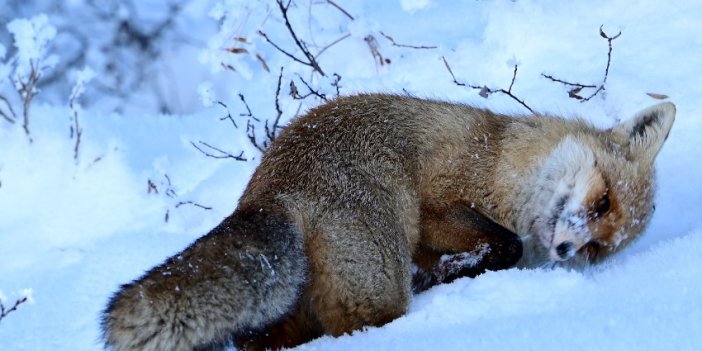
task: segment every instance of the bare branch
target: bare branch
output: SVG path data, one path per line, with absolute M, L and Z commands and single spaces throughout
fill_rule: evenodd
M 302 83 L 306 86 L 309 91 L 306 95 L 300 95 L 296 85 L 294 83 L 291 79 L 290 85 L 290 89 L 291 89 L 290 93 L 293 99 L 301 100 L 306 98 L 310 96 L 316 96 L 324 101 L 328 101 L 326 95 L 322 93 L 315 89 L 309 84 L 298 74 L 297 75 Z
M 338 9 L 340 11 L 350 19 L 353 20 L 355 20 L 355 18 L 348 12 L 333 1 L 331 0 L 326 0 L 326 2 Z
M 322 48 L 315 56 L 315 58 L 317 58 L 328 49 L 333 46 L 342 41 L 350 37 L 351 35 L 352 34 L 347 34 L 339 38 Z
M 605 89 L 606 82 L 608 78 L 608 75 L 611 63 L 613 45 L 612 47 L 612 41 L 620 37 L 622 33 L 620 30 L 615 36 L 610 36 L 603 31 L 603 26 L 600 26 L 599 30 L 600 36 L 608 41 L 608 47 L 607 60 L 603 77 L 601 83 L 597 85 L 593 84 L 585 84 L 567 81 L 562 79 L 556 78 L 553 76 L 542 73 L 542 76 L 547 79 L 557 83 L 572 87 L 568 92 L 569 97 L 585 102 L 590 100 Z M 583 89 L 595 89 L 594 92 L 587 97 L 580 95 Z
M 17 117 L 17 116 L 9 101 L 5 96 L 1 95 L 0 96 L 0 101 L 4 102 L 7 107 L 7 108 L 10 113 L 10 115 L 6 114 L 6 112 L 1 109 L 0 110 L 0 116 L 1 116 L 6 119 L 9 123 L 14 124 Z
M 256 122 L 260 121 L 258 118 L 253 115 L 249 106 L 247 103 L 243 94 L 239 93 L 238 95 L 240 99 L 243 103 L 247 111 L 246 115 L 242 113 L 238 115 L 243 117 L 245 116 L 255 120 Z
M 193 142 L 191 141 L 191 145 L 206 156 L 209 157 L 219 159 L 225 159 L 230 158 L 239 161 L 247 161 L 247 159 L 243 157 L 243 151 L 238 155 L 234 155 L 228 152 L 222 150 L 209 144 L 202 141 L 198 141 L 198 143 L 207 148 L 215 151 L 219 154 L 214 154 L 206 151 Z
M 278 80 L 275 98 L 275 108 L 277 113 L 275 117 L 270 130 L 268 126 L 268 121 L 266 121 L 265 126 L 266 133 L 269 141 L 272 142 L 276 139 L 277 135 L 277 130 L 282 127 L 279 126 L 280 119 L 283 113 L 280 105 L 279 98 L 280 94 L 283 71 L 283 67 L 281 66 L 280 72 Z M 265 142 L 263 146 L 266 146 Z
M 508 96 L 514 100 L 525 108 L 533 114 L 536 114 L 534 110 L 526 104 L 524 100 L 516 96 L 512 91 L 513 86 L 515 82 L 518 69 L 518 65 L 514 65 L 513 74 L 510 84 L 508 89 L 492 89 L 485 86 L 480 86 L 463 83 L 458 81 L 455 76 L 452 70 L 445 57 L 442 57 L 444 63 L 453 80 L 456 85 L 464 87 L 468 87 L 472 89 L 479 90 L 479 95 L 484 98 L 486 98 L 490 95 L 496 93 L 501 93 Z
M 36 63 L 30 60 L 31 71 L 25 82 L 21 80 L 15 82 L 19 87 L 17 91 L 22 101 L 23 111 L 23 128 L 31 143 L 32 140 L 29 128 L 29 112 L 32 100 L 37 93 L 36 85 L 40 77 L 40 69 L 38 68 Z
M 174 189 L 170 178 L 168 175 L 169 174 L 164 174 L 164 178 L 166 179 L 167 183 L 167 188 L 165 194 L 167 196 L 173 198 L 178 196 Z
M 148 179 L 147 182 L 147 194 L 149 194 L 153 193 L 158 194 L 159 192 L 157 187 L 155 183 L 150 179 Z
M 163 175 L 166 181 L 165 185 L 162 183 L 166 188 L 164 195 L 175 200 L 178 196 L 174 189 L 170 178 L 167 173 Z M 176 209 L 184 205 L 192 205 L 200 208 L 206 210 L 211 210 L 212 207 L 205 206 L 200 204 L 193 201 L 179 201 L 172 207 Z M 153 193 L 157 194 L 159 193 L 155 183 L 149 179 L 147 182 L 147 193 Z M 169 222 L 170 218 L 170 208 L 167 208 L 164 217 L 164 222 Z M 193 142 L 193 146 L 199 149 L 194 143 Z
M 395 42 L 394 38 L 386 34 L 381 31 L 380 34 L 390 41 L 393 46 L 406 48 L 419 49 L 435 49 L 438 47 L 436 46 L 423 46 L 425 45 L 420 46 L 403 44 L 399 44 Z
M 577 83 L 575 83 L 566 81 L 556 78 L 551 75 L 548 75 L 542 72 L 542 76 L 554 82 L 560 83 L 569 86 L 577 87 L 582 88 L 595 88 L 598 86 L 594 85 Z
M 175 208 L 178 208 L 184 205 L 193 205 L 193 206 L 201 208 L 205 210 L 212 210 L 212 207 L 205 206 L 195 202 L 191 201 L 180 201 L 182 202 L 178 202 L 175 206 Z
M 450 66 L 444 56 L 442 56 L 442 59 L 445 65 L 452 78 L 454 83 L 459 86 L 466 86 L 466 84 L 464 83 L 459 82 L 456 78 Z M 477 89 L 480 87 L 474 86 L 469 86 L 472 88 Z
M 314 71 L 317 71 L 320 75 L 325 76 L 325 74 L 319 65 L 314 55 L 312 55 L 305 43 L 299 39 L 290 22 L 288 16 L 288 12 L 291 0 L 288 1 L 287 5 L 283 4 L 283 0 L 276 0 L 277 3 L 282 15 L 287 29 L 296 45 L 305 57 L 306 61 L 295 56 L 274 43 L 265 33 L 259 30 L 258 34 L 263 36 L 266 41 L 272 45 L 278 50 L 298 63 L 312 67 Z
M 250 120 L 247 120 L 247 136 L 252 145 L 257 148 L 261 153 L 265 152 L 265 145 L 260 145 L 257 140 L 255 131 L 255 127 L 251 122 Z
M 267 34 L 262 31 L 259 30 L 257 33 L 262 36 L 263 36 L 266 41 L 273 46 L 278 50 L 295 61 L 304 65 L 311 66 L 311 64 L 300 59 L 296 57 L 290 53 L 286 51 L 272 41 L 267 35 Z
M 16 300 L 16 301 L 12 307 L 8 308 L 6 308 L 0 301 L 0 321 L 3 319 L 8 315 L 13 312 L 15 312 L 20 305 L 27 302 L 29 298 L 25 296 L 20 299 Z
M 335 78 L 335 80 L 330 84 L 335 88 L 336 92 L 336 96 L 337 98 L 340 94 L 340 84 L 339 84 L 342 77 L 339 74 L 335 73 L 333 74 Z
M 78 109 L 76 103 L 77 93 L 73 92 L 69 98 L 69 107 L 72 112 L 72 116 L 73 124 L 70 128 L 70 139 L 75 137 L 74 152 L 74 159 L 77 164 L 79 157 L 79 149 L 83 132 L 80 126 L 78 117 Z
M 222 102 L 218 100 L 219 101 L 215 101 L 226 110 L 227 114 L 226 116 L 220 118 L 220 121 L 222 121 L 226 119 L 230 120 L 234 127 L 237 128 L 239 128 L 238 127 L 236 123 L 232 117 L 227 105 Z

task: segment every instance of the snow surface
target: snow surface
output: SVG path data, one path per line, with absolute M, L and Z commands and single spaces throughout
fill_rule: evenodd
M 380 328 L 371 328 L 338 338 L 324 337 L 301 346 L 299 350 L 562 350 L 698 350 L 702 345 L 702 240 L 701 132 L 702 91 L 699 60 L 702 55 L 702 1 L 663 2 L 526 0 L 508 1 L 364 1 L 335 1 L 355 17 L 353 21 L 329 4 L 311 5 L 299 0 L 289 16 L 315 53 L 330 42 L 350 34 L 318 57 L 325 71 L 341 74 L 341 94 L 360 92 L 408 92 L 419 96 L 461 101 L 509 113 L 526 113 L 523 107 L 502 94 L 483 99 L 477 91 L 456 86 L 443 65 L 444 56 L 459 80 L 493 88 L 508 88 L 514 63 L 520 65 L 513 91 L 537 111 L 584 116 L 602 128 L 657 102 L 645 93 L 666 94 L 677 106 L 677 121 L 657 160 L 658 176 L 657 211 L 648 230 L 639 241 L 609 262 L 584 272 L 545 269 L 493 271 L 474 279 L 461 279 L 416 296 L 407 315 Z M 22 305 L 0 322 L 0 350 L 100 350 L 99 315 L 111 293 L 206 232 L 233 210 L 260 155 L 246 138 L 243 116 L 237 130 L 220 118 L 228 112 L 214 101 L 224 101 L 235 118 L 246 111 L 237 94 L 244 94 L 255 116 L 274 116 L 273 101 L 279 68 L 285 67 L 281 106 L 287 118 L 320 102 L 309 98 L 301 103 L 286 95 L 290 79 L 303 90 L 296 74 L 309 78 L 309 67 L 292 62 L 254 33 L 261 28 L 277 43 L 291 44 L 278 10 L 268 2 L 227 0 L 219 6 L 190 5 L 184 13 L 201 22 L 179 24 L 198 44 L 164 43 L 163 65 L 173 72 L 153 79 L 172 88 L 166 96 L 182 105 L 187 114 L 160 115 L 147 95 L 141 103 L 127 102 L 116 114 L 113 97 L 101 97 L 91 90 L 91 82 L 79 83 L 90 103 L 78 108 L 83 133 L 79 161 L 73 159 L 74 140 L 69 138 L 71 111 L 66 90 L 64 104 L 42 102 L 40 91 L 31 110 L 32 144 L 18 123 L 11 125 L 0 118 L 0 293 L 6 306 L 31 292 L 33 303 Z M 613 42 L 612 62 L 605 93 L 584 104 L 567 97 L 567 88 L 542 78 L 541 72 L 586 83 L 599 83 L 606 61 L 607 41 L 599 36 L 600 25 L 608 35 L 623 34 Z M 262 56 L 271 70 L 267 73 L 254 55 L 225 56 L 238 72 L 221 69 L 222 52 L 235 37 L 250 38 L 245 48 Z M 204 158 L 190 143 L 202 140 L 236 154 L 242 150 L 249 162 Z M 380 65 L 363 39 L 373 34 L 381 54 L 392 63 Z M 15 50 L 12 42 L 0 45 L 0 66 L 5 67 Z M 433 50 L 394 47 L 378 32 L 382 31 L 401 44 L 436 46 Z M 314 82 L 332 94 L 329 77 Z M 74 72 L 64 72 L 73 87 L 81 78 Z M 213 208 L 209 211 L 192 205 L 175 206 L 185 200 Z M 66 21 L 47 12 L 49 24 Z M 82 0 L 68 2 L 73 9 L 85 5 Z M 100 34 L 99 23 L 89 23 L 90 29 Z M 55 52 L 61 60 L 64 46 L 58 45 Z M 149 193 L 148 180 L 160 191 Z

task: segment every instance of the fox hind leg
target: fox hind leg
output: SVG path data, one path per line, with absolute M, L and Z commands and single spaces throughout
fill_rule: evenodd
M 315 233 L 319 240 L 309 240 L 310 274 L 309 296 L 311 307 L 324 329 L 326 333 L 337 336 L 367 326 L 379 326 L 387 323 L 406 313 L 411 295 L 411 261 L 409 245 L 400 225 L 386 221 L 393 216 L 367 213 L 351 215 L 346 214 L 334 217 L 338 220 L 322 222 L 327 224 Z

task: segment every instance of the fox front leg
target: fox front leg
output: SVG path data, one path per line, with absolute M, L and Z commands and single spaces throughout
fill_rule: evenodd
M 421 241 L 413 257 L 417 267 L 413 277 L 413 292 L 420 292 L 440 283 L 447 283 L 461 277 L 474 277 L 488 270 L 499 270 L 513 267 L 522 256 L 522 243 L 518 235 L 510 231 L 461 202 L 450 204 L 426 203 L 422 205 L 421 220 Z

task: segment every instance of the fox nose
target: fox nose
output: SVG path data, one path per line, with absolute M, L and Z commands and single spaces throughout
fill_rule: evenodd
M 573 244 L 569 241 L 565 241 L 556 246 L 556 251 L 557 255 L 562 259 L 565 259 L 569 257 L 572 249 L 573 248 Z

